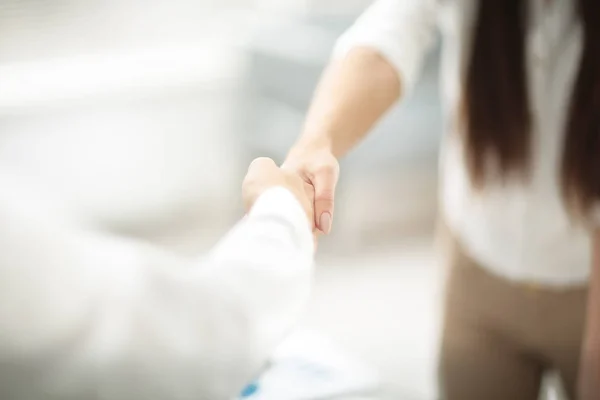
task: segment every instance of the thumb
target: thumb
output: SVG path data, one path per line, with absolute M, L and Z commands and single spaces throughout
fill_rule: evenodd
M 319 230 L 326 234 L 329 234 L 331 230 L 333 220 L 334 208 L 334 199 L 338 176 L 337 170 L 332 169 L 330 170 L 322 171 L 311 179 L 315 192 L 314 213 L 315 211 L 315 226 L 319 228 Z

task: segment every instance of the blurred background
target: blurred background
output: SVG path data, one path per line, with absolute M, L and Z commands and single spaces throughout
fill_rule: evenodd
M 281 162 L 299 133 L 314 88 L 335 41 L 371 0 L 3 0 L 0 4 L 0 166 L 18 169 L 55 189 L 81 213 L 103 229 L 143 238 L 183 254 L 201 254 L 241 217 L 240 184 L 251 158 L 267 155 Z M 437 149 L 441 131 L 436 52 L 432 53 L 419 86 L 407 101 L 390 112 L 365 143 L 342 162 L 342 175 L 337 196 L 334 233 L 320 243 L 318 273 L 313 303 L 304 323 L 322 332 L 381 372 L 389 399 L 428 400 L 436 399 L 435 364 L 438 338 L 440 270 L 436 263 L 432 235 L 436 211 Z

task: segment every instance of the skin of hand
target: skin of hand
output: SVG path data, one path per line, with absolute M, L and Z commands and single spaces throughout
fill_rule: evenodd
M 301 136 L 291 150 L 282 168 L 296 172 L 306 182 L 312 186 L 315 193 L 315 225 L 319 232 L 327 234 L 331 231 L 334 212 L 334 195 L 339 177 L 339 170 L 338 158 L 343 157 L 360 142 L 388 109 L 400 98 L 401 86 L 398 73 L 388 60 L 372 49 L 359 47 L 351 51 L 343 59 L 332 62 L 326 69 L 317 88 L 307 115 Z
M 338 161 L 331 151 L 324 147 L 312 149 L 308 148 L 299 148 L 291 152 L 281 169 L 283 169 L 299 176 L 310 189 L 314 197 L 314 227 L 324 234 L 329 234 L 332 227 L 334 208 L 334 201 L 335 191 L 339 177 L 339 165 Z
M 271 158 L 257 158 L 251 164 L 242 185 L 242 189 L 243 201 L 246 212 L 250 210 L 258 198 L 267 190 L 274 187 L 284 187 L 294 194 L 304 210 L 310 223 L 310 227 L 314 230 L 314 214 L 313 210 L 314 198 L 314 192 L 312 186 L 304 181 L 299 175 L 291 171 L 279 168 Z

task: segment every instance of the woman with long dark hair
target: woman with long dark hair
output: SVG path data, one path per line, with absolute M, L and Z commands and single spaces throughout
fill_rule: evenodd
M 557 369 L 572 400 L 580 388 L 583 399 L 600 399 L 600 253 L 600 219 L 600 2 L 596 0 L 378 0 L 339 41 L 334 59 L 319 86 L 302 135 L 283 166 L 296 171 L 315 189 L 315 226 L 327 234 L 332 224 L 334 190 L 339 173 L 337 159 L 353 147 L 396 100 L 405 97 L 418 78 L 421 64 L 439 29 L 443 39 L 442 79 L 446 124 L 441 161 L 442 226 L 450 249 L 443 339 L 440 364 L 442 392 L 446 400 L 535 400 L 538 396 L 543 373 Z

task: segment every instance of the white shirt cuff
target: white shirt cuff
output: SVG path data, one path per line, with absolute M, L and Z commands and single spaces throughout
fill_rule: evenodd
M 249 217 L 260 217 L 269 216 L 283 219 L 291 225 L 298 240 L 298 244 L 302 250 L 312 255 L 314 252 L 314 241 L 310 223 L 305 211 L 293 193 L 284 187 L 275 187 L 267 190 L 259 197 L 252 208 L 249 213 Z

